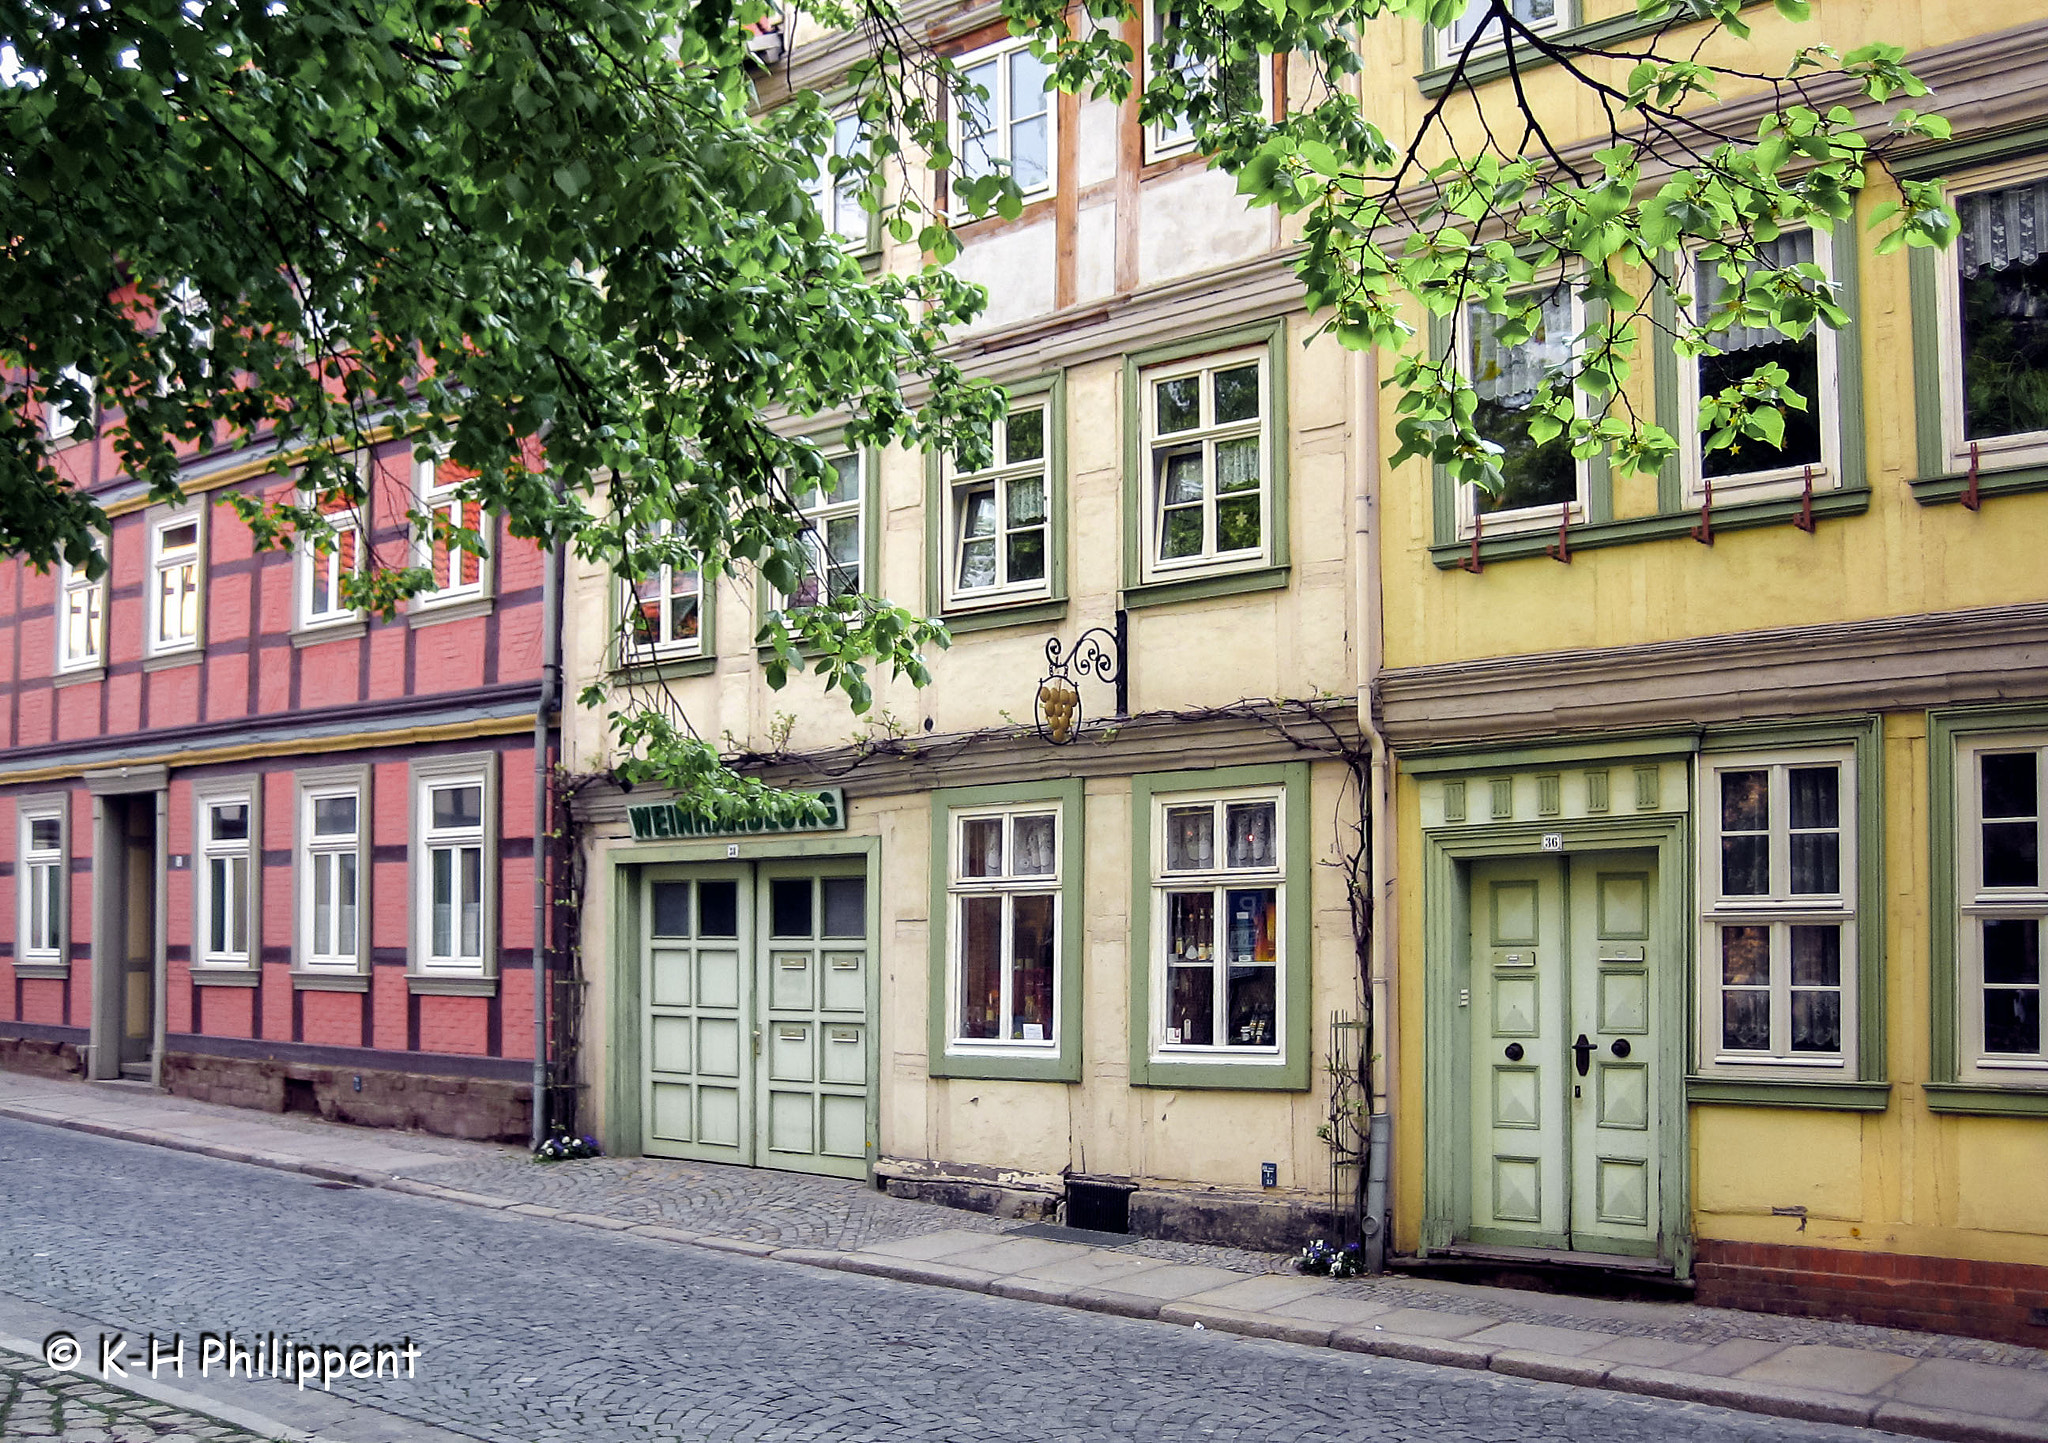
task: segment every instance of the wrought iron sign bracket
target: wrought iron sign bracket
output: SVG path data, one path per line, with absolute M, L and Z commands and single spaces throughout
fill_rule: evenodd
M 1114 715 L 1119 719 L 1128 716 L 1128 612 L 1121 608 L 1115 613 L 1114 628 L 1086 628 L 1068 648 L 1057 637 L 1049 638 L 1045 647 L 1048 671 L 1037 687 L 1034 699 L 1034 725 L 1040 737 L 1051 745 L 1066 745 L 1078 735 L 1084 712 L 1077 679 L 1089 679 L 1111 683 L 1114 691 Z

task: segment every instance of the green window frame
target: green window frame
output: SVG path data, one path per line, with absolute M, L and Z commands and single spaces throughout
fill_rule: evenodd
M 1915 248 L 1907 254 L 1912 321 L 1917 475 L 1910 489 L 1923 506 L 1960 501 L 1971 489 L 1969 450 L 1962 434 L 1960 324 L 1955 252 Z M 2035 126 L 1997 136 L 1980 138 L 1920 152 L 1894 166 L 1901 178 L 1948 180 L 1951 198 L 2048 177 L 2048 126 Z M 1975 482 L 1978 497 L 2048 490 L 2048 432 L 2030 432 L 2010 439 L 1994 438 L 1978 452 Z
M 1131 836 L 1132 882 L 1129 1064 L 1132 1085 L 1144 1087 L 1302 1091 L 1309 1087 L 1312 935 L 1309 768 L 1304 762 L 1137 775 L 1132 780 Z M 1279 813 L 1271 840 L 1275 864 L 1245 869 L 1238 890 L 1275 890 L 1273 1042 L 1194 1046 L 1169 1041 L 1169 913 L 1172 893 L 1210 891 L 1225 895 L 1227 909 L 1234 875 L 1227 865 L 1169 868 L 1165 830 L 1169 809 L 1213 804 L 1220 818 L 1211 843 L 1220 850 L 1230 804 L 1277 800 Z M 1210 940 L 1220 955 L 1210 960 L 1228 961 L 1237 919 L 1213 914 Z
M 1288 414 L 1287 319 L 1280 318 L 1126 355 L 1124 372 L 1123 607 L 1130 609 L 1286 587 L 1289 577 L 1291 510 L 1289 504 L 1288 462 L 1291 438 Z M 1161 574 L 1146 563 L 1152 497 L 1149 428 L 1145 422 L 1148 373 L 1261 347 L 1262 428 L 1266 497 L 1262 554 L 1255 558 L 1212 562 Z
M 880 575 L 878 476 L 881 453 L 878 448 L 850 446 L 836 432 L 807 438 L 817 447 L 829 466 L 834 459 L 851 455 L 859 457 L 860 495 L 854 514 L 858 516 L 860 525 L 861 587 L 873 594 Z M 769 611 L 785 608 L 787 599 L 767 584 L 766 579 L 757 577 L 755 592 L 757 618 L 764 618 Z M 773 655 L 773 647 L 756 642 L 757 657 L 765 658 Z
M 1084 965 L 1086 828 L 1084 782 L 1072 778 L 1056 782 L 999 784 L 934 790 L 931 795 L 929 1004 L 927 1021 L 928 1071 L 931 1077 L 1078 1083 L 1081 1078 Z M 1050 894 L 1054 898 L 1052 1038 L 1039 1042 L 1016 1039 L 971 1040 L 955 1036 L 965 980 L 956 962 L 964 939 L 958 921 L 966 897 L 1002 899 L 1002 923 L 1007 937 L 1014 896 Z M 965 877 L 958 866 L 966 821 L 997 822 L 1005 850 L 1015 835 L 1010 819 L 1050 814 L 1055 817 L 1056 875 L 1050 887 L 1038 879 L 1044 875 Z
M 1979 886 L 1975 837 L 1983 824 L 1974 763 L 1985 753 L 2035 753 L 2037 760 L 2034 812 L 2037 869 L 2048 865 L 2037 848 L 2048 819 L 2048 705 L 2035 704 L 1942 709 L 1929 713 L 1930 938 L 1931 992 L 1930 1080 L 1924 1089 L 1930 1111 L 1989 1115 L 2048 1116 L 2048 1055 L 2033 1065 L 2004 1059 L 1987 1066 L 1964 1041 L 1966 1029 L 1981 1018 L 1964 993 L 1970 984 L 1983 989 L 1973 932 L 1986 921 L 2032 922 L 2036 943 L 2033 995 L 2037 1009 L 2041 992 L 2039 938 L 2048 928 L 2048 887 Z M 2048 880 L 2037 870 L 2037 883 Z
M 1697 754 L 1693 822 L 1698 870 L 1694 885 L 1694 1023 L 1686 1090 L 1689 1101 L 1866 1111 L 1884 1110 L 1889 1103 L 1886 1057 L 1884 874 L 1883 864 L 1884 776 L 1880 719 L 1874 716 L 1841 721 L 1719 728 L 1702 735 Z M 1844 927 L 1841 971 L 1843 1047 L 1839 1064 L 1799 1067 L 1777 1058 L 1716 1065 L 1705 1047 L 1713 1015 L 1704 1001 L 1720 956 L 1706 938 L 1721 921 L 1758 923 L 1780 929 L 1807 920 L 1833 921 Z M 1833 764 L 1843 769 L 1839 798 L 1840 891 L 1806 902 L 1784 895 L 1759 897 L 1755 905 L 1717 905 L 1718 883 L 1708 876 L 1718 863 L 1718 786 L 1713 779 L 1722 771 L 1772 768 L 1775 789 L 1781 768 Z M 1792 828 L 1773 808 L 1773 848 Z M 1774 948 L 1790 940 L 1773 936 Z
M 1561 0 L 1561 6 L 1573 6 L 1565 27 L 1548 33 L 1561 46 L 1608 49 L 1660 33 L 1671 23 L 1665 14 L 1647 20 L 1639 16 L 1633 4 L 1621 6 L 1621 13 L 1602 19 L 1578 23 L 1585 7 L 1576 0 Z M 1434 100 L 1450 88 L 1454 75 L 1455 54 L 1442 46 L 1438 32 L 1424 27 L 1427 38 L 1424 59 L 1429 68 L 1415 78 L 1423 96 Z M 1476 51 L 1464 74 L 1464 82 L 1476 85 L 1507 78 L 1511 72 L 1507 47 L 1497 43 Z M 1524 75 L 1557 63 L 1552 57 L 1527 45 L 1514 48 L 1513 70 Z M 1742 0 L 1743 8 L 1767 3 L 1771 0 Z
M 941 618 L 954 634 L 1007 626 L 1042 623 L 1064 619 L 1067 607 L 1067 427 L 1065 375 L 1058 372 L 1005 383 L 1011 412 L 1042 408 L 1045 427 L 1046 578 L 1042 587 L 1002 589 L 984 598 L 961 594 L 947 584 L 959 564 L 959 523 L 955 494 L 961 482 L 953 476 L 950 458 L 932 452 L 926 456 L 926 613 Z
M 696 591 L 697 623 L 695 636 L 686 643 L 658 643 L 648 648 L 636 645 L 629 629 L 636 583 L 624 575 L 615 575 L 610 595 L 610 649 L 612 670 L 627 685 L 709 674 L 717 667 L 716 636 L 718 578 L 698 570 Z M 638 583 L 657 592 L 671 590 L 670 567 L 663 566 L 659 575 Z

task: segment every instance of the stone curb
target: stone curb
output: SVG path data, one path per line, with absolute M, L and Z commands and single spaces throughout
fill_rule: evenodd
M 768 1244 L 558 1209 L 439 1186 L 404 1177 L 253 1150 L 207 1144 L 141 1127 L 124 1127 L 0 1103 L 0 1117 L 354 1184 L 693 1247 L 1114 1315 L 1370 1355 L 1714 1406 L 1750 1413 L 1882 1430 L 1949 1443 L 2048 1443 L 2048 1421 L 2014 1420 L 1740 1380 L 1400 1334 L 1362 1323 L 1342 1327 L 1241 1310 L 1119 1293 L 1110 1287 L 1081 1288 L 1024 1277 L 1007 1277 L 931 1261 Z

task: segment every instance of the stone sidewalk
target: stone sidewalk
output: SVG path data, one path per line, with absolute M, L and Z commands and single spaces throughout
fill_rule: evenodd
M 2048 1441 L 2048 1352 L 1966 1338 L 1672 1304 L 1610 1302 L 1398 1277 L 1334 1281 L 1296 1276 L 1284 1256 L 1135 1238 L 1128 1240 L 985 1217 L 888 1197 L 856 1182 L 686 1162 L 612 1158 L 539 1166 L 517 1148 L 384 1132 L 192 1102 L 139 1089 L 0 1073 L 0 1115 L 313 1175 L 339 1184 L 381 1187 L 705 1248 L 1234 1333 L 1939 1439 Z

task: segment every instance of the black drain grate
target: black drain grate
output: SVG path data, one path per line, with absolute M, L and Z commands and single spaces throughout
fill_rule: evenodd
M 1113 1233 L 1039 1222 L 1005 1234 L 1005 1238 L 1038 1238 L 1104 1248 L 1122 1248 L 1137 1240 L 1127 1234 Z

